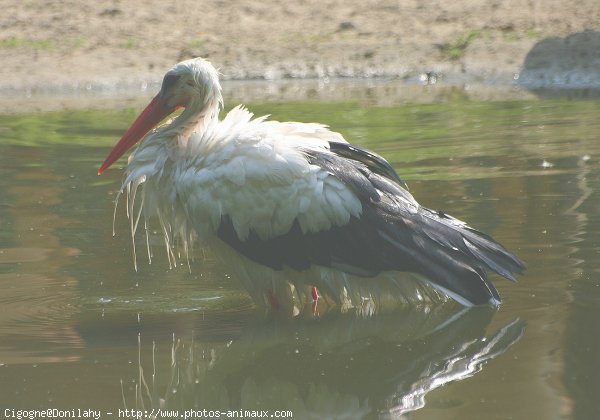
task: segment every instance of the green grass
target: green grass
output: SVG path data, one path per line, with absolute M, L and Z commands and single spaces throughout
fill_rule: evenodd
M 187 48 L 194 50 L 200 50 L 204 48 L 205 46 L 203 41 L 198 39 L 194 39 L 189 42 L 188 41 Z
M 54 48 L 55 44 L 54 40 L 48 39 L 35 39 L 12 37 L 7 38 L 0 40 L 0 49 L 27 48 L 43 50 Z
M 126 49 L 133 49 L 137 47 L 138 46 L 138 42 L 135 38 L 131 38 L 131 37 L 123 41 L 120 45 L 121 48 Z
M 528 30 L 526 34 L 529 39 L 538 39 L 542 37 L 542 32 L 537 30 Z
M 74 48 L 83 48 L 87 46 L 88 45 L 88 41 L 86 38 L 82 37 L 76 37 L 71 41 Z
M 502 36 L 505 41 L 516 41 L 520 39 L 520 37 L 518 33 L 512 29 L 502 30 Z
M 459 36 L 450 43 L 441 44 L 440 48 L 443 53 L 448 56 L 449 59 L 454 60 L 458 60 L 463 56 L 466 49 L 470 43 L 481 36 L 481 31 L 477 30 L 472 30 L 468 32 Z
M 49 50 L 55 48 L 59 43 L 74 48 L 84 48 L 89 44 L 89 40 L 83 37 L 67 38 L 57 42 L 56 40 L 50 39 L 36 39 L 13 37 L 7 37 L 9 38 L 0 39 L 0 49 L 12 49 L 23 48 L 39 50 Z M 132 49 L 135 45 L 135 41 L 131 47 Z M 125 43 L 133 41 L 129 40 Z

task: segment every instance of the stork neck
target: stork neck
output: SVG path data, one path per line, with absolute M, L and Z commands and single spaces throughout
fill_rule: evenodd
M 191 101 L 180 115 L 170 124 L 164 128 L 165 134 L 170 135 L 177 136 L 182 139 L 187 139 L 195 132 L 201 133 L 205 131 L 209 125 L 218 120 L 218 116 L 220 109 L 220 103 L 217 98 L 212 98 L 205 103 L 198 101 Z

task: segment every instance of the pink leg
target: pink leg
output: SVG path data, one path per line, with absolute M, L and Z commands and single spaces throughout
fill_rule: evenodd
M 269 301 L 271 305 L 271 309 L 275 312 L 279 311 L 280 307 L 280 305 L 279 301 L 276 296 L 271 289 L 269 292 Z

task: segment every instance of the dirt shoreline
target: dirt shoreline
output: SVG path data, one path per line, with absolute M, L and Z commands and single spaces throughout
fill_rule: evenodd
M 6 0 L 5 5 L 8 11 L 0 20 L 0 103 L 17 99 L 35 108 L 35 102 L 49 96 L 76 96 L 87 92 L 117 95 L 121 92 L 144 92 L 158 82 L 166 70 L 180 60 L 196 56 L 206 57 L 220 69 L 224 79 L 245 80 L 252 79 L 271 80 L 309 78 L 324 80 L 350 77 L 396 79 L 413 84 L 436 81 L 452 84 L 512 85 L 522 76 L 530 77 L 526 84 L 570 83 L 577 86 L 600 85 L 600 32 L 600 1 L 583 0 L 574 7 L 566 7 L 562 0 L 534 0 L 526 4 L 513 0 L 465 0 L 456 2 L 382 1 L 377 2 L 304 0 L 287 4 L 270 0 L 253 0 L 233 5 L 221 0 L 208 1 L 182 0 L 170 6 L 156 0 L 81 2 L 77 0 L 24 2 L 20 0 Z M 575 64 L 575 69 L 563 66 L 563 61 Z

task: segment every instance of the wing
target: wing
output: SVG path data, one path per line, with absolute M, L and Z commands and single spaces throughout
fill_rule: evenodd
M 465 304 L 480 304 L 501 301 L 498 293 L 487 277 L 486 271 L 493 271 L 514 281 L 513 273 L 521 272 L 524 267 L 520 261 L 491 238 L 469 227 L 462 222 L 443 213 L 421 207 L 403 187 L 403 183 L 385 160 L 377 155 L 351 145 L 331 142 L 329 149 L 304 149 L 304 154 L 311 165 L 319 168 L 330 177 L 343 183 L 361 203 L 362 209 L 360 215 L 352 214 L 345 223 L 333 223 L 329 228 L 312 231 L 304 229 L 299 219 L 295 219 L 286 233 L 265 239 L 251 230 L 245 238 L 240 238 L 230 217 L 223 214 L 217 235 L 231 246 L 254 261 L 276 269 L 287 267 L 297 270 L 306 270 L 313 264 L 337 269 L 360 276 L 373 276 L 383 271 L 396 270 L 422 274 L 432 285 Z

